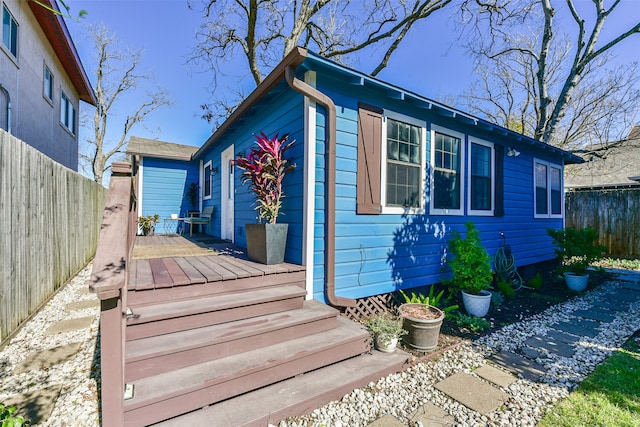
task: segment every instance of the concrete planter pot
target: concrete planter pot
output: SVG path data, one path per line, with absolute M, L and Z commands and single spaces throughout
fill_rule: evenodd
M 489 310 L 491 301 L 491 293 L 485 290 L 480 291 L 479 295 L 468 293 L 462 290 L 463 303 L 466 310 L 468 314 L 479 317 L 483 317 L 486 316 Z
M 252 260 L 267 265 L 283 263 L 284 259 L 288 229 L 288 224 L 274 224 L 268 223 L 266 224 L 246 224 L 245 229 L 246 233 L 248 257 Z
M 375 345 L 378 350 L 382 352 L 389 353 L 394 352 L 397 346 L 398 341 L 398 337 L 391 337 L 384 335 L 380 335 L 375 337 Z
M 408 333 L 403 339 L 405 344 L 414 349 L 425 352 L 433 350 L 437 347 L 441 326 L 445 315 L 441 310 L 435 307 L 417 303 L 408 303 L 400 306 L 398 310 L 400 315 L 403 319 L 403 327 Z
M 570 272 L 566 272 L 563 274 L 567 287 L 571 290 L 579 292 L 584 291 L 587 287 L 589 275 L 587 274 L 581 275 Z

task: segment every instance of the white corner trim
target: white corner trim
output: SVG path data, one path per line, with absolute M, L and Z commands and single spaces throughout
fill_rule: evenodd
M 316 135 L 316 103 L 305 97 L 304 102 L 304 157 L 305 161 L 304 166 L 304 183 L 303 230 L 303 264 L 306 268 L 305 280 L 306 300 L 313 299 L 314 243 L 315 193 L 315 157 Z M 306 71 L 304 78 L 305 82 L 314 88 L 316 85 L 316 73 L 313 71 Z
M 137 206 L 137 215 L 138 217 L 142 215 L 143 203 L 143 199 L 142 194 L 143 196 L 144 166 L 144 157 L 140 157 L 140 160 L 138 168 L 138 173 Z

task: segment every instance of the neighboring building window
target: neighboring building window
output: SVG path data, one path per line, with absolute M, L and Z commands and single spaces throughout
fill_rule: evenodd
M 5 5 L 3 5 L 3 26 L 2 33 L 3 43 L 5 46 L 14 57 L 17 58 L 18 46 L 18 26 L 16 21 L 11 14 Z
M 61 94 L 61 115 L 60 119 L 62 124 L 73 134 L 75 134 L 76 118 L 76 111 L 71 101 L 63 91 Z
M 534 162 L 534 182 L 535 212 L 534 217 L 539 218 L 562 217 L 562 167 L 551 163 L 535 159 Z
M 464 135 L 459 133 L 432 125 L 432 163 L 431 210 L 431 214 L 441 214 L 464 215 L 463 205 L 464 183 L 463 179 Z
M 43 91 L 44 95 L 49 101 L 53 101 L 53 89 L 54 85 L 53 81 L 54 79 L 52 74 L 49 68 L 45 64 L 44 69 L 44 74 Z
M 422 197 L 422 164 L 423 130 L 421 126 L 386 116 L 386 191 L 385 196 L 386 206 L 408 208 L 420 208 Z
M 212 183 L 211 177 L 212 167 L 212 162 L 210 161 L 204 165 L 204 171 L 203 169 L 204 178 L 203 199 L 211 199 Z
M 468 202 L 470 215 L 493 215 L 494 211 L 494 181 L 495 177 L 494 150 L 493 144 L 475 140 L 470 143 L 470 152 L 468 157 L 469 177 L 469 185 Z

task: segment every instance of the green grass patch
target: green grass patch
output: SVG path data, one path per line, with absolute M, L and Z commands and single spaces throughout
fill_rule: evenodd
M 568 398 L 558 403 L 541 421 L 537 426 L 548 427 L 611 426 L 640 426 L 640 347 L 633 337 L 621 349 L 617 350 L 590 375 L 580 385 Z

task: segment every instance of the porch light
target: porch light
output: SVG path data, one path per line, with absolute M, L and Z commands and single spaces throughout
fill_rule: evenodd
M 507 147 L 507 150 L 506 155 L 509 157 L 518 157 L 520 154 L 520 152 L 515 149 L 511 147 Z
M 218 172 L 218 168 L 217 167 L 213 167 L 212 169 L 211 167 L 210 174 L 211 176 L 215 176 Z

